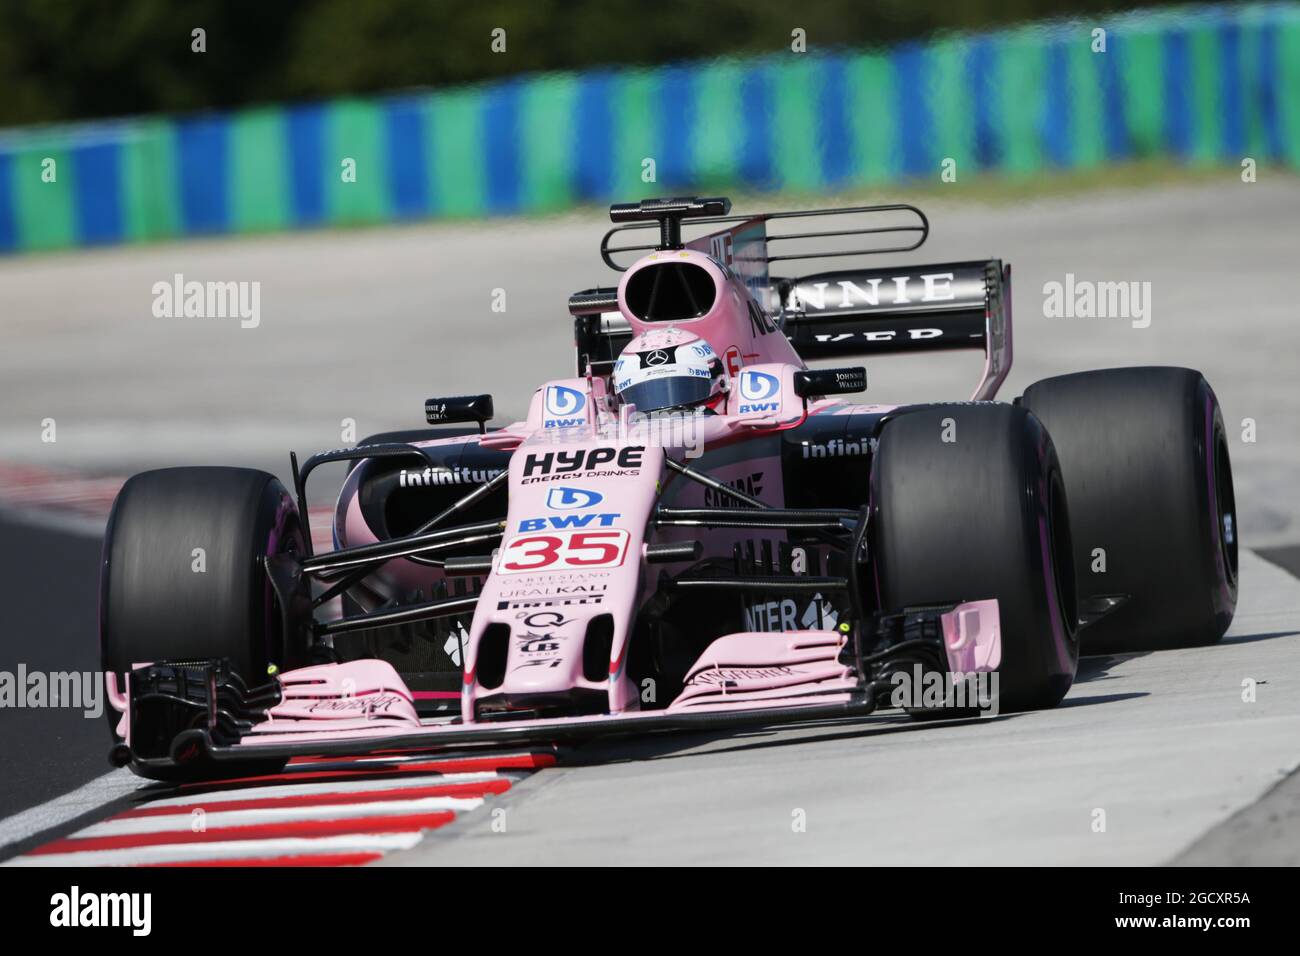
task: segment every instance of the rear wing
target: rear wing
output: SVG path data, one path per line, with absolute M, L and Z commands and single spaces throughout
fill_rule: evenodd
M 803 359 L 814 359 L 953 349 L 980 349 L 986 354 L 984 373 L 972 399 L 992 400 L 1009 371 L 1012 357 L 1010 266 L 996 260 L 884 269 L 833 271 L 781 282 L 782 329 Z
M 689 239 L 681 235 L 685 247 L 704 251 L 748 278 L 752 271 L 738 267 L 737 258 L 761 269 L 766 277 L 769 263 L 907 252 L 919 248 L 929 236 L 929 221 L 920 209 L 907 203 L 875 205 L 743 215 L 692 217 L 681 220 L 678 229 L 714 226 L 713 230 Z M 631 221 L 622 216 L 617 220 L 624 223 L 609 230 L 601 240 L 601 258 L 611 269 L 622 272 L 643 255 L 662 247 L 653 241 L 620 246 L 610 244 L 625 234 L 662 228 L 657 222 Z M 803 224 L 802 220 L 840 217 L 834 228 L 822 230 Z M 863 237 L 886 237 L 882 244 L 860 245 Z M 651 206 L 655 201 L 644 201 L 641 206 Z
M 933 266 L 835 270 L 792 279 L 773 276 L 771 269 L 806 260 L 830 260 L 914 251 L 928 239 L 929 221 L 921 210 L 905 203 L 738 216 L 726 215 L 700 216 L 695 211 L 726 200 L 651 200 L 612 207 L 611 217 L 621 224 L 609 230 L 601 240 L 601 258 L 610 268 L 622 272 L 643 254 L 661 247 L 653 241 L 665 235 L 663 222 L 648 221 L 659 204 L 673 210 L 676 245 L 701 251 L 735 271 L 755 299 L 805 360 L 932 350 L 979 349 L 985 352 L 984 373 L 973 398 L 991 399 L 1011 368 L 1010 268 L 998 260 L 954 263 Z M 607 372 L 632 335 L 618 308 L 615 288 L 596 288 L 570 297 L 570 312 L 574 316 L 579 374 Z M 641 243 L 630 241 L 638 230 L 658 231 Z M 807 222 L 835 216 L 824 230 Z M 681 230 L 713 229 L 687 237 Z

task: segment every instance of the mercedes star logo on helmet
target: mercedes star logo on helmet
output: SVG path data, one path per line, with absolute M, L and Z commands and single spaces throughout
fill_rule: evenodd
M 656 350 L 646 355 L 645 364 L 652 367 L 663 365 L 669 361 L 669 355 L 663 350 Z

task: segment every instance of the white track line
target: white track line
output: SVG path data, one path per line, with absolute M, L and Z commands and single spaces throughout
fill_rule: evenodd
M 470 812 L 483 804 L 483 798 L 426 797 L 417 799 L 345 804 L 246 809 L 229 811 L 206 811 L 198 819 L 190 811 L 173 814 L 139 817 L 115 818 L 98 823 L 70 835 L 73 839 L 151 833 L 192 832 L 196 820 L 201 819 L 205 830 L 210 833 L 229 827 L 317 820 L 331 820 L 355 818 L 370 818 L 437 811 Z
M 229 801 L 248 799 L 290 797 L 302 795 L 353 793 L 362 793 L 440 785 L 487 782 L 503 776 L 489 772 L 476 773 L 436 774 L 366 780 L 346 780 L 296 784 L 289 783 L 226 789 L 203 793 L 184 794 L 141 803 L 139 807 L 190 806 L 204 807 Z
M 45 803 L 33 807 L 0 821 L 0 847 L 18 842 L 41 832 L 55 827 L 139 789 L 145 785 L 145 781 L 128 770 L 122 769 L 105 774 L 70 792 Z
M 407 833 L 387 834 L 367 834 L 363 833 L 313 838 L 292 838 L 185 844 L 169 844 L 111 850 L 87 851 L 23 856 L 4 862 L 4 866 L 29 867 L 89 867 L 135 865 L 153 863 L 240 859 L 262 859 L 290 856 L 361 852 L 381 853 L 412 848 L 424 837 L 421 831 Z

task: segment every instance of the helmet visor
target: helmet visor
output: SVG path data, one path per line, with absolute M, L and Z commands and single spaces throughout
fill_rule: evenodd
M 618 394 L 624 403 L 634 405 L 639 412 L 651 412 L 681 406 L 694 405 L 709 399 L 713 380 L 709 376 L 674 375 L 651 378 L 628 386 Z

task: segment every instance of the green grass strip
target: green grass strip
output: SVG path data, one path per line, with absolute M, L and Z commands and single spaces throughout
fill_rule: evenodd
M 1201 24 L 1190 32 L 1191 91 L 1193 138 L 1190 161 L 1198 165 L 1211 165 L 1221 161 L 1222 137 L 1222 105 L 1219 101 L 1220 77 L 1222 68 L 1217 28 Z
M 965 174 L 974 172 L 976 168 L 974 145 L 974 116 L 967 73 L 968 40 L 961 38 L 945 38 L 934 43 L 926 50 L 928 85 L 926 92 L 935 139 L 934 146 L 940 161 L 950 158 L 956 161 L 957 182 L 961 181 Z
M 1129 137 L 1135 157 L 1151 156 L 1164 152 L 1165 143 L 1163 56 L 1160 33 L 1152 30 L 1134 30 L 1124 32 L 1117 51 L 1106 55 L 1120 55 L 1120 68 Z
M 1031 27 L 1006 33 L 997 39 L 998 53 L 996 61 L 994 94 L 998 102 L 997 115 L 1002 152 L 1002 170 L 1014 176 L 1022 176 L 1039 171 L 1045 165 L 1042 144 L 1042 121 L 1046 108 L 1046 63 L 1043 31 Z
M 879 54 L 864 54 L 851 59 L 846 66 L 846 81 L 848 85 L 849 116 L 854 152 L 855 183 L 875 184 L 896 180 L 901 158 L 897 143 L 898 125 L 894 110 L 895 96 L 893 70 L 887 57 Z
M 457 217 L 472 217 L 486 214 L 485 185 L 482 172 L 481 93 L 476 89 L 460 89 L 431 95 L 429 103 L 429 121 L 426 125 L 432 139 L 428 154 L 431 164 L 431 204 L 438 214 Z
M 348 99 L 333 102 L 326 110 L 326 168 L 324 180 L 326 219 L 335 223 L 371 223 L 385 220 L 389 214 L 385 149 L 387 138 L 384 131 L 382 111 L 375 101 Z M 344 181 L 344 160 L 355 161 L 355 181 Z
M 180 204 L 177 189 L 174 128 L 169 121 L 162 119 L 144 119 L 133 125 L 123 138 L 121 164 L 124 233 L 130 241 L 146 241 L 170 237 L 177 234 Z
M 230 211 L 232 228 L 239 233 L 283 229 L 288 223 L 288 207 L 289 185 L 287 181 L 288 162 L 282 109 L 273 107 L 238 112 L 231 119 L 230 164 Z
M 613 148 L 612 197 L 624 201 L 631 201 L 658 194 L 658 145 L 656 112 L 659 107 L 658 87 L 659 79 L 655 71 L 637 69 L 622 71 L 611 80 L 611 103 L 613 114 L 613 143 L 608 146 L 604 144 L 589 144 L 592 149 Z M 643 168 L 649 176 L 648 168 L 643 166 L 646 159 L 655 160 L 655 181 L 643 181 Z
M 1278 89 L 1281 135 L 1285 161 L 1293 167 L 1300 168 L 1300 18 L 1290 18 L 1278 27 L 1278 66 L 1279 78 Z
M 573 74 L 551 74 L 530 79 L 520 92 L 520 162 L 522 181 L 520 196 L 525 209 L 531 211 L 549 211 L 563 209 L 572 204 L 572 144 L 577 140 L 572 119 L 578 84 Z
M 48 140 L 34 140 L 23 145 L 13 156 L 12 170 L 19 249 L 38 250 L 61 248 L 77 244 L 77 232 L 74 210 L 73 171 L 69 153 L 63 147 Z M 45 181 L 51 175 L 54 181 Z
M 1113 55 L 1109 52 L 1093 53 L 1091 31 L 1085 28 L 1079 28 L 1077 35 L 1069 39 L 1067 47 L 1067 80 L 1070 103 L 1071 164 L 1078 168 L 1093 168 L 1106 161 L 1105 129 L 1101 69 L 1103 65 L 1101 58 Z
M 822 185 L 818 137 L 818 106 L 823 62 L 806 54 L 789 53 L 775 60 L 771 68 L 774 113 L 771 132 L 775 140 L 772 144 L 776 186 L 800 192 L 818 190 Z
M 742 122 L 741 81 L 743 70 L 734 60 L 719 60 L 701 66 L 695 77 L 695 106 L 694 129 L 689 130 L 693 175 L 703 194 L 732 186 L 739 177 L 737 160 L 741 152 L 744 134 Z

